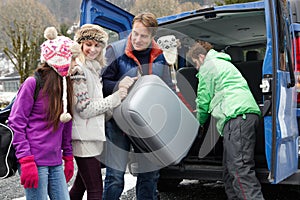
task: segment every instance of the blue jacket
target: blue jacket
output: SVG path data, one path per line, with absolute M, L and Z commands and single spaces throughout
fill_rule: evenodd
M 108 65 L 104 70 L 102 75 L 103 85 L 103 92 L 105 97 L 113 93 L 114 90 L 116 90 L 117 83 L 125 76 L 134 77 L 138 75 L 138 70 L 141 66 L 138 60 L 134 55 L 132 46 L 130 40 L 131 34 L 128 39 L 124 39 L 111 44 L 107 48 L 106 53 L 106 57 Z M 149 65 L 148 71 L 143 71 L 143 75 L 149 74 L 153 74 L 159 76 L 170 88 L 174 88 L 171 78 L 169 67 L 162 53 L 162 51 L 153 39 L 151 46 Z

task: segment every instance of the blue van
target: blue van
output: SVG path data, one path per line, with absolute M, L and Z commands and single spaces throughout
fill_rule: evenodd
M 300 185 L 299 154 L 298 138 L 299 134 L 298 121 L 300 114 L 300 97 L 298 93 L 300 86 L 300 0 L 265 0 L 255 2 L 212 7 L 199 10 L 194 10 L 170 16 L 158 18 L 159 26 L 157 37 L 171 34 L 180 40 L 181 44 L 176 65 L 177 73 L 180 81 L 179 74 L 183 75 L 193 88 L 197 87 L 196 72 L 191 63 L 185 56 L 190 45 L 196 40 L 202 40 L 210 42 L 216 50 L 228 53 L 232 58 L 232 62 L 240 71 L 245 78 L 263 114 L 260 124 L 255 152 L 256 170 L 259 180 L 263 183 Z M 158 186 L 159 190 L 163 190 L 175 186 L 184 179 L 215 180 L 222 180 L 222 141 L 214 127 L 214 121 L 212 118 L 206 128 L 206 133 L 199 135 L 190 150 L 189 154 L 177 165 L 171 165 L 162 169 Z M 110 38 L 117 40 L 126 37 L 130 31 L 133 15 L 105 0 L 83 0 L 81 7 L 81 17 L 80 24 L 90 23 L 97 24 L 109 30 Z M 187 97 L 192 105 L 195 97 L 194 90 L 192 93 L 186 92 Z M 182 87 L 180 91 L 184 92 L 189 87 Z

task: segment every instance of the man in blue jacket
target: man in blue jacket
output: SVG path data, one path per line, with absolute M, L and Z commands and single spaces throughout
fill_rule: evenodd
M 152 13 L 143 13 L 134 17 L 132 25 L 133 27 L 131 32 L 127 39 L 121 40 L 108 46 L 106 54 L 108 65 L 102 75 L 104 96 L 111 95 L 118 84 L 119 80 L 123 79 L 127 80 L 118 86 L 128 88 L 136 78 L 143 75 L 154 74 L 160 76 L 172 89 L 173 87 L 170 72 L 162 51 L 154 40 L 158 25 L 156 18 Z M 105 200 L 118 200 L 122 193 L 124 186 L 124 175 L 128 159 L 128 153 L 131 147 L 131 143 L 127 135 L 120 130 L 115 121 L 112 118 L 106 125 L 107 147 L 105 156 L 106 174 L 103 198 Z M 137 174 L 136 192 L 137 200 L 157 200 L 157 183 L 159 176 L 159 170 L 154 170 Z M 148 165 L 151 165 L 150 160 Z

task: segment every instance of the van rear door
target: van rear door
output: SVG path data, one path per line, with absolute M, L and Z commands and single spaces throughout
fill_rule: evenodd
M 292 36 L 290 28 L 291 23 L 291 18 L 289 14 L 288 2 L 284 1 L 265 0 L 265 7 L 267 31 L 267 46 L 263 69 L 264 81 L 272 83 L 270 93 L 265 93 L 264 97 L 265 105 L 268 103 L 265 102 L 271 102 L 271 106 L 269 111 L 264 118 L 265 130 L 265 147 L 268 166 L 270 171 L 269 178 L 270 182 L 274 183 L 278 183 L 295 173 L 298 169 L 298 129 L 296 112 L 297 110 L 296 92 L 294 70 L 292 59 L 293 54 L 292 51 Z M 269 80 L 271 76 L 272 81 Z
M 119 35 L 119 39 L 122 39 L 128 36 L 129 30 L 131 30 L 132 25 L 131 24 L 134 17 L 133 15 L 126 11 L 105 0 L 83 0 L 81 6 L 81 12 L 80 25 L 88 23 L 97 24 L 103 27 L 118 33 Z

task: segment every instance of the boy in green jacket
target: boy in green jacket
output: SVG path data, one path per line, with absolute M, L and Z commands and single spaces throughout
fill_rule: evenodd
M 203 42 L 197 42 L 189 50 L 188 55 L 195 64 L 199 71 L 197 75 L 199 81 L 196 100 L 197 108 L 197 115 L 200 125 L 204 125 L 210 114 L 217 120 L 217 130 L 223 138 L 223 161 L 224 171 L 223 176 L 226 193 L 229 199 L 264 199 L 261 190 L 261 186 L 255 174 L 254 151 L 256 139 L 256 133 L 261 113 L 259 108 L 250 90 L 246 81 L 236 67 L 231 63 L 231 59 L 229 55 L 224 53 L 218 52 L 213 49 L 206 46 L 202 46 Z

